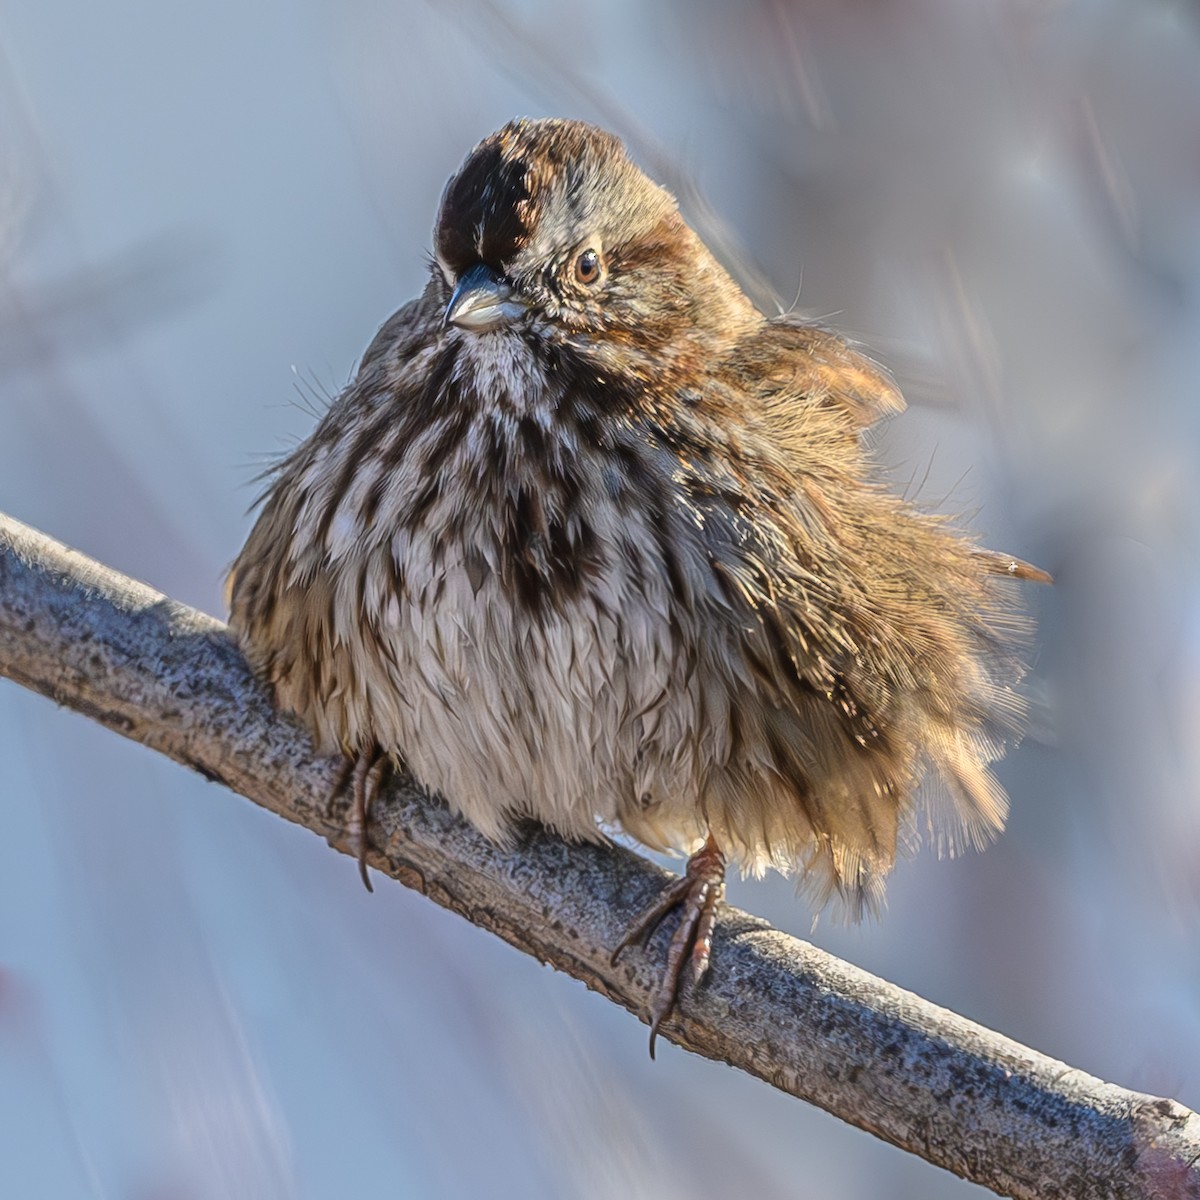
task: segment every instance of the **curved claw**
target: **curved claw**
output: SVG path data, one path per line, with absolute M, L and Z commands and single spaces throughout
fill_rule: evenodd
M 373 886 L 369 878 L 366 858 L 368 847 L 367 829 L 371 807 L 379 789 L 388 760 L 379 747 L 373 746 L 367 750 L 345 755 L 342 769 L 335 783 L 332 794 L 336 796 L 350 784 L 352 799 L 351 831 L 357 842 L 357 858 L 360 876 L 367 891 L 373 893 Z
M 628 945 L 647 940 L 672 909 L 682 906 L 680 921 L 671 938 L 663 977 L 651 1000 L 649 1056 L 655 1058 L 655 1044 L 660 1026 L 673 1010 L 678 1001 L 685 961 L 690 961 L 689 976 L 694 987 L 701 982 L 708 969 L 717 908 L 724 896 L 725 858 L 711 834 L 704 846 L 689 859 L 684 876 L 668 885 L 652 905 L 636 920 L 611 956 L 613 964 Z

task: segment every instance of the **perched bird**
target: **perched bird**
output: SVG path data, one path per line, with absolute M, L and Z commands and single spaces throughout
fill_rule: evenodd
M 230 574 L 231 625 L 253 667 L 272 685 L 279 705 L 303 718 L 320 749 L 345 755 L 360 827 L 385 762 L 400 763 L 490 838 L 503 839 L 513 820 L 531 816 L 568 838 L 596 840 L 617 826 L 650 848 L 691 851 L 686 873 L 618 946 L 648 933 L 675 906 L 683 910 L 651 1012 L 652 1038 L 676 1001 L 686 964 L 694 981 L 704 977 L 727 858 L 746 870 L 798 873 L 818 903 L 838 893 L 855 912 L 876 899 L 927 783 L 949 844 L 983 844 L 1003 826 L 1007 801 L 987 766 L 1022 719 L 1017 682 L 1022 624 L 1009 595 L 1011 579 L 1049 579 L 1023 562 L 980 549 L 965 533 L 886 490 L 861 440 L 864 427 L 904 406 L 887 373 L 837 335 L 788 315 L 764 318 L 681 218 L 672 196 L 637 169 L 615 136 L 579 121 L 516 120 L 480 143 L 445 187 L 427 287 L 382 326 L 351 384 L 271 477 L 257 521 Z

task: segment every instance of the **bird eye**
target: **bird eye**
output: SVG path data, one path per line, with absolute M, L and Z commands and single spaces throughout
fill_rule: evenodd
M 586 285 L 594 284 L 599 280 L 601 273 L 601 263 L 599 253 L 595 250 L 590 248 L 583 251 L 577 258 L 574 265 L 574 277 L 577 282 Z

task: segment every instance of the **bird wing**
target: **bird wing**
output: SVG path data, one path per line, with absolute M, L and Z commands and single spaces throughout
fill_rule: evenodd
M 806 396 L 837 405 L 851 417 L 855 427 L 861 429 L 904 410 L 905 402 L 895 382 L 885 368 L 838 335 L 816 324 L 785 314 L 766 322 L 755 335 L 757 345 L 742 348 L 742 356 L 761 371 L 758 386 Z

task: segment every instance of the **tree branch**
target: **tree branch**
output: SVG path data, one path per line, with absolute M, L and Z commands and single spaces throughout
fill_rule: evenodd
M 702 988 L 685 993 L 681 1012 L 664 1025 L 663 1035 L 698 1054 L 730 1063 L 893 1143 L 997 1192 L 1023 1198 L 1200 1198 L 1200 1117 L 1180 1105 L 1104 1083 L 920 999 L 736 910 L 725 908 L 718 926 L 711 974 Z M 0 673 L 216 780 L 351 854 L 344 801 L 330 798 L 336 765 L 313 757 L 305 733 L 274 709 L 221 623 L 137 583 L 0 514 Z M 370 864 L 641 1016 L 663 967 L 664 936 L 610 966 L 610 953 L 629 924 L 663 885 L 665 873 L 625 849 L 569 845 L 532 826 L 512 848 L 495 847 L 407 780 L 395 780 L 375 807 Z

